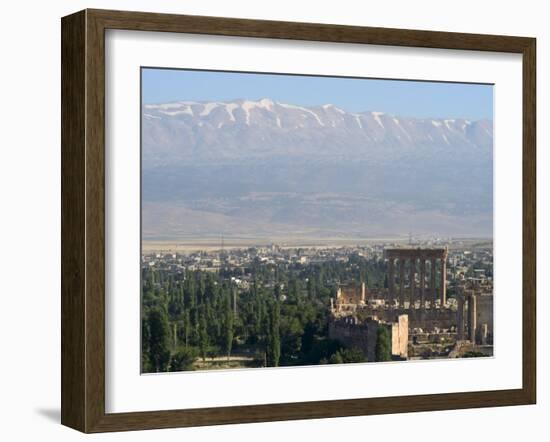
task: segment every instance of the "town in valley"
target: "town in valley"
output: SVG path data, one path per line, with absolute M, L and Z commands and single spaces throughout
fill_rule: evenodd
M 141 272 L 143 297 L 142 338 L 142 372 L 152 372 L 397 361 L 493 356 L 493 241 L 480 239 L 414 240 L 395 242 L 370 242 L 360 245 L 326 245 L 322 246 L 271 244 L 252 246 L 225 245 L 222 237 L 218 247 L 195 249 L 174 244 L 157 251 L 143 250 Z

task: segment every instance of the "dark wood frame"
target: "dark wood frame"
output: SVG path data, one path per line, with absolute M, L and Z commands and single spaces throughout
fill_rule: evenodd
M 98 432 L 345 416 L 529 404 L 534 404 L 536 400 L 536 78 L 536 40 L 532 38 L 317 24 L 99 10 L 86 10 L 62 18 L 62 338 L 62 423 L 84 432 Z M 523 57 L 523 383 L 520 389 L 292 403 L 279 404 L 107 414 L 105 408 L 105 303 L 104 299 L 105 203 L 105 82 L 105 29 L 154 31 L 299 40 L 518 53 Z

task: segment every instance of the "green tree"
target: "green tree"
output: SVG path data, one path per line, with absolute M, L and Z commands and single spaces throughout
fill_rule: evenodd
M 195 277 L 193 273 L 189 273 L 186 279 L 184 289 L 184 293 L 185 303 L 186 307 L 190 308 L 194 308 L 197 303 L 196 294 Z
M 209 343 L 209 338 L 207 326 L 206 319 L 205 309 L 203 308 L 199 317 L 199 345 L 201 356 L 204 362 L 206 358 Z
M 152 369 L 150 362 L 150 351 L 149 347 L 150 341 L 150 336 L 148 322 L 146 317 L 144 316 L 141 321 L 142 330 L 141 333 L 141 344 L 142 348 L 141 355 L 141 368 L 143 373 L 151 373 Z
M 231 295 L 229 294 L 226 299 L 225 312 L 225 342 L 224 340 L 225 347 L 224 349 L 227 356 L 229 358 L 231 353 L 233 340 L 234 330 L 234 319 L 231 302 Z
M 312 279 L 314 278 L 308 278 L 307 283 L 307 288 L 308 298 L 309 300 L 313 300 L 315 298 L 316 294 L 315 281 Z
M 328 361 L 330 365 L 331 364 L 340 364 L 344 363 L 344 361 L 341 353 L 339 352 L 341 351 L 337 351 L 331 355 Z
M 279 365 L 279 361 L 281 352 L 280 327 L 280 306 L 278 301 L 274 301 L 271 311 L 269 328 L 267 344 L 267 362 L 268 366 L 276 367 Z
M 173 372 L 182 371 L 188 371 L 193 369 L 193 364 L 196 357 L 196 352 L 191 348 L 180 350 L 173 355 L 170 361 L 169 371 Z
M 289 302 L 297 303 L 298 302 L 299 292 L 299 285 L 297 280 L 295 276 L 293 276 L 289 281 L 288 294 Z
M 165 310 L 159 307 L 155 307 L 149 311 L 148 317 L 149 341 L 149 359 L 151 366 L 156 372 L 167 371 L 170 358 L 170 331 L 168 319 Z
M 376 362 L 391 361 L 391 340 L 390 335 L 386 326 L 380 325 L 379 324 L 377 332 L 377 338 L 375 351 Z
M 185 347 L 187 348 L 189 344 L 189 338 L 191 334 L 191 322 L 190 318 L 189 309 L 184 310 L 183 320 L 184 336 Z
M 355 363 L 366 362 L 367 360 L 363 353 L 359 350 L 355 348 L 350 348 L 352 349 L 344 349 L 340 350 L 342 357 L 344 363 Z
M 283 308 L 283 313 L 280 328 L 281 352 L 285 361 L 290 360 L 302 351 L 302 338 L 304 334 L 303 319 L 301 315 L 306 308 L 306 305 L 302 308 L 295 305 L 285 305 Z

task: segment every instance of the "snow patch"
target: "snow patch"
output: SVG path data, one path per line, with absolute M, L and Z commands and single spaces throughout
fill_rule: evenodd
M 179 109 L 183 108 L 190 109 L 190 106 L 198 103 L 191 101 L 180 101 L 178 102 L 174 102 L 158 104 L 147 104 L 143 107 L 147 109 L 162 110 Z
M 455 122 L 455 120 L 453 119 L 448 119 L 444 120 L 445 125 L 449 130 L 453 130 L 453 129 L 450 124 Z
M 250 110 L 254 108 L 256 104 L 255 102 L 247 101 L 245 101 L 241 106 L 244 111 L 245 111 L 246 119 L 246 124 L 249 125 L 250 125 Z
M 259 108 L 269 110 L 267 111 L 272 111 L 275 103 L 271 99 L 265 98 L 258 101 L 244 101 L 241 107 L 242 107 L 245 112 L 246 116 L 246 124 L 249 125 L 250 123 L 250 111 L 255 108 Z
M 384 126 L 382 121 L 380 117 L 380 116 L 385 115 L 384 112 L 371 112 L 371 114 L 377 123 L 384 129 Z
M 248 125 L 250 122 L 250 111 L 256 107 L 267 110 L 271 111 L 274 105 L 273 101 L 267 98 L 264 98 L 258 101 L 246 101 L 241 105 L 246 114 L 246 120 Z
M 299 110 L 307 113 L 312 115 L 316 119 L 320 126 L 325 126 L 324 124 L 316 113 L 306 108 L 299 106 L 298 106 L 287 104 L 278 103 L 281 107 L 289 109 Z
M 165 115 L 171 116 L 175 116 L 183 114 L 187 114 L 192 116 L 194 115 L 192 109 L 189 107 L 188 107 L 181 110 L 173 111 L 162 111 L 164 110 L 158 111 L 161 113 Z
M 196 104 L 195 102 L 187 102 L 183 101 L 181 102 L 169 103 L 159 104 L 145 105 L 144 107 L 147 109 L 151 109 L 156 110 L 160 113 L 170 116 L 174 116 L 182 114 L 194 115 L 191 105 Z
M 233 121 L 235 122 L 236 120 L 234 116 L 233 111 L 234 110 L 239 107 L 238 106 L 238 105 L 234 103 L 230 103 L 225 105 L 225 108 L 230 117 L 231 121 Z
M 264 108 L 268 110 L 272 110 L 274 103 L 271 99 L 266 98 L 262 98 L 258 103 L 258 106 L 262 108 Z
M 395 123 L 406 136 L 408 139 L 412 141 L 412 137 L 410 135 L 400 123 L 400 122 L 397 118 L 393 118 L 394 123 Z M 398 137 L 399 139 L 399 136 Z
M 339 113 L 343 114 L 347 113 L 345 111 L 332 104 L 326 104 L 321 107 L 326 110 L 331 109 L 332 109 Z
M 204 107 L 200 114 L 200 116 L 206 116 L 210 114 L 212 110 L 213 110 L 219 106 L 219 103 L 215 102 L 211 103 L 207 103 Z

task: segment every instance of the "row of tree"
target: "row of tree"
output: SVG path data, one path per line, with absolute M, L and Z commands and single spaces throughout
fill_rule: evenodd
M 382 263 L 354 255 L 347 263 L 332 261 L 310 265 L 292 264 L 265 264 L 257 260 L 248 268 L 224 268 L 218 273 L 199 271 L 176 271 L 169 268 L 142 269 L 142 372 L 154 372 L 191 370 L 197 359 L 218 358 L 230 358 L 233 353 L 252 356 L 257 366 L 306 365 L 334 363 L 361 362 L 365 360 L 360 351 L 344 348 L 339 342 L 328 339 L 329 304 L 339 281 L 365 281 L 371 286 L 383 286 L 385 270 Z M 231 277 L 245 278 L 249 287 L 238 286 Z M 380 349 L 380 360 L 384 360 L 384 350 Z

